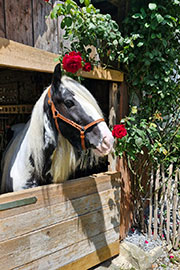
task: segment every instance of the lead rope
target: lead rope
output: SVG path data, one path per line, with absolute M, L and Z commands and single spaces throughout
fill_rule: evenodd
M 85 132 L 87 129 L 100 122 L 105 121 L 103 118 L 101 118 L 90 123 L 85 126 L 84 127 L 78 124 L 71 120 L 70 120 L 62 115 L 57 111 L 53 102 L 51 98 L 51 88 L 49 88 L 48 93 L 48 104 L 51 105 L 51 109 L 55 123 L 57 129 L 60 134 L 61 134 L 57 120 L 57 118 L 58 118 L 69 124 L 79 130 L 80 132 L 81 145 L 83 150 L 86 150 L 85 143 Z

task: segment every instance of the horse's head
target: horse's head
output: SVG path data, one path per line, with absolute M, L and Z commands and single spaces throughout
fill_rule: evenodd
M 75 147 L 80 150 L 83 148 L 83 143 L 85 148 L 92 148 L 96 154 L 101 156 L 109 154 L 112 149 L 113 144 L 114 140 L 112 135 L 103 118 L 102 113 L 96 101 L 89 91 L 84 87 L 80 84 L 74 80 L 65 76 L 61 77 L 60 63 L 55 68 L 53 76 L 51 88 L 51 93 L 49 90 L 49 103 L 55 119 L 56 127 L 69 142 Z

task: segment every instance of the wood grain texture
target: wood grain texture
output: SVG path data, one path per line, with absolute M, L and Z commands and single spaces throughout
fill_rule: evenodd
M 0 37 L 3 37 L 4 39 L 5 35 L 5 25 L 4 10 L 4 0 L 0 0 Z
M 6 3 L 5 14 L 6 12 L 6 34 L 7 38 L 18 42 L 32 46 L 33 46 L 32 24 L 31 4 L 31 0 L 22 0 L 24 1 L 16 0 L 7 0 Z
M 25 70 L 30 70 L 35 71 L 52 73 L 56 64 L 58 64 L 54 62 L 54 60 L 57 56 L 58 55 L 48 52 L 18 43 L 11 40 L 0 38 L 0 66 L 3 67 L 13 68 Z
M 99 250 L 89 254 L 83 257 L 76 261 L 62 267 L 57 270 L 80 270 L 87 269 L 96 265 L 103 261 L 104 261 L 118 254 L 119 254 L 119 241 L 114 241 L 116 242 L 111 243 L 107 246 L 104 247 Z
M 59 269 L 68 270 L 84 270 L 94 266 L 95 265 L 116 255 L 119 254 L 119 240 L 117 240 L 118 234 L 115 230 L 110 230 L 106 232 L 92 238 L 88 240 L 87 239 L 74 244 L 73 245 L 36 260 L 29 263 L 13 269 L 14 270 L 50 270 L 55 270 Z M 106 243 L 104 242 L 104 238 L 106 239 Z M 62 258 L 64 259 L 62 263 Z
M 57 24 L 58 20 L 54 19 L 54 20 L 50 18 L 49 14 L 52 9 L 51 5 L 48 5 L 45 1 L 41 0 L 37 1 L 38 0 L 33 0 L 33 17 L 34 37 L 34 47 L 55 53 L 59 53 L 59 48 L 60 48 L 57 30 L 58 28 Z
M 0 66 L 25 70 L 30 70 L 35 71 L 52 73 L 57 62 L 53 62 L 55 58 L 59 57 L 59 55 L 35 48 L 6 39 L 0 37 Z M 105 70 L 101 68 L 94 67 L 94 70 L 90 72 L 81 72 L 77 75 L 86 78 L 111 81 L 123 81 L 123 74 L 119 71 L 109 69 Z
M 91 78 L 101 80 L 107 80 L 117 82 L 122 82 L 124 80 L 124 76 L 122 72 L 115 70 L 108 69 L 104 69 L 100 67 L 94 67 L 93 71 L 89 72 L 81 71 L 78 72 L 78 75 L 83 77 L 86 78 Z
M 58 251 L 58 250 L 63 249 L 76 243 L 86 239 L 88 240 L 91 238 L 111 229 L 117 230 L 112 220 L 117 217 L 114 214 L 114 210 L 112 211 L 107 207 L 102 210 L 98 210 L 88 214 L 74 218 L 64 222 L 58 223 L 40 230 L 35 231 L 10 240 L 1 242 L 0 247 L 1 252 L 0 255 L 0 269 L 13 268 L 29 262 Z M 107 242 L 104 236 L 104 246 Z M 117 221 L 117 226 L 119 225 Z
M 0 211 L 0 219 L 20 214 L 37 209 L 54 205 L 64 202 L 67 200 L 71 200 L 75 199 L 95 193 L 110 189 L 111 189 L 115 182 L 119 183 L 118 182 L 119 177 L 119 173 L 115 173 L 116 174 L 112 174 L 117 178 L 111 181 L 111 175 L 105 174 L 100 174 L 88 177 L 86 177 L 74 180 L 68 181 L 62 184 L 55 184 L 39 187 L 17 192 L 5 194 L 0 196 L 0 203 L 5 203 L 14 200 L 19 200 L 25 198 L 34 196 L 37 198 L 37 202 L 35 205 L 31 205 L 18 208 L 11 209 L 6 211 Z
M 111 257 L 119 252 L 119 245 L 117 245 L 119 238 L 120 212 L 120 173 L 107 172 L 98 174 L 92 176 L 69 181 L 63 184 L 51 185 L 26 190 L 2 195 L 0 197 L 0 203 L 13 201 L 34 196 L 38 199 L 36 204 L 0 211 L 0 269 L 45 269 L 55 269 L 64 267 L 70 270 L 73 265 L 73 269 L 77 269 L 82 266 L 86 269 Z
M 108 190 L 98 193 L 100 194 L 96 193 L 76 199 L 74 199 L 72 203 L 70 200 L 57 204 L 36 209 L 19 214 L 10 217 L 4 218 L 0 220 L 0 241 L 8 240 L 21 235 L 32 231 L 32 223 L 33 225 L 33 230 L 37 230 L 48 226 L 74 218 L 76 218 L 81 215 L 95 211 L 99 209 L 103 209 L 104 207 L 108 207 L 108 205 L 114 205 L 112 211 L 114 211 L 114 206 L 119 212 L 117 205 L 116 197 L 114 193 L 116 189 L 112 189 Z M 119 217 L 118 219 L 116 214 L 116 224 L 118 224 Z M 114 220 L 115 222 L 115 215 Z

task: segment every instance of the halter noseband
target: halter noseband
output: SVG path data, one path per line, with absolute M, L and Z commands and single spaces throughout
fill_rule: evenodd
M 105 121 L 103 118 L 101 118 L 97 120 L 93 121 L 85 126 L 82 126 L 69 119 L 65 117 L 57 111 L 53 102 L 51 98 L 51 88 L 49 88 L 48 93 L 48 104 L 52 106 L 51 107 L 52 112 L 56 127 L 59 133 L 61 133 L 59 127 L 57 120 L 57 118 L 58 118 L 69 124 L 74 127 L 80 131 L 81 145 L 83 150 L 85 150 L 86 149 L 85 144 L 85 133 L 87 129 L 100 122 Z

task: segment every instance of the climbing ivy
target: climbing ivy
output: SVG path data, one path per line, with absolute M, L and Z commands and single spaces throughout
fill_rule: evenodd
M 141 146 L 148 146 L 150 156 L 155 163 L 164 161 L 167 165 L 170 162 L 177 162 L 179 165 L 180 143 L 180 88 L 179 84 L 180 78 L 180 57 L 179 53 L 180 49 L 180 21 L 179 17 L 180 11 L 180 2 L 176 0 L 164 1 L 148 1 L 140 6 L 132 1 L 132 9 L 126 18 L 123 25 L 124 45 L 124 49 L 121 54 L 121 60 L 124 64 L 123 67 L 126 73 L 126 78 L 129 85 L 130 93 L 130 106 L 137 105 L 137 112 L 134 116 L 133 120 L 127 118 L 123 120 L 133 129 L 136 125 L 136 131 L 141 130 L 134 140 L 134 147 L 138 150 L 134 152 L 142 151 Z M 152 125 L 157 132 L 155 137 L 153 137 L 154 132 L 147 131 Z M 140 134 L 144 130 L 146 133 L 146 138 Z
M 122 47 L 123 39 L 119 30 L 118 24 L 113 20 L 109 14 L 101 14 L 99 9 L 97 9 L 92 5 L 90 0 L 80 0 L 80 3 L 84 5 L 80 8 L 75 1 L 71 0 L 67 0 L 63 3 L 58 3 L 53 9 L 51 13 L 51 18 L 57 18 L 61 15 L 61 28 L 64 29 L 64 34 L 63 39 L 68 39 L 70 44 L 71 44 L 70 49 L 74 51 L 80 51 L 84 58 L 89 60 L 92 49 L 90 46 L 94 46 L 96 49 L 99 57 L 99 61 L 103 65 L 108 65 L 117 58 L 118 54 Z M 69 49 L 65 47 L 61 43 L 61 50 L 64 55 Z M 91 57 L 91 63 L 93 60 Z M 95 63 L 97 59 L 93 61 Z

